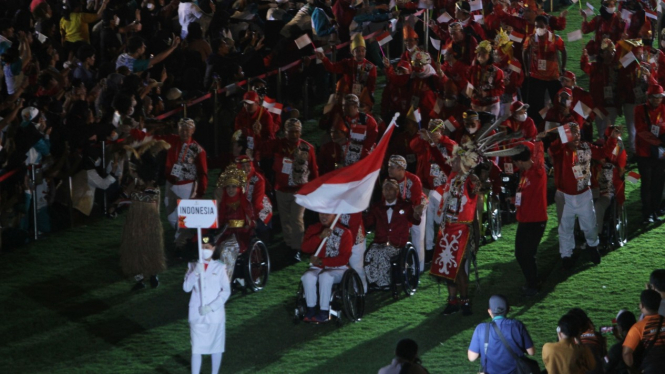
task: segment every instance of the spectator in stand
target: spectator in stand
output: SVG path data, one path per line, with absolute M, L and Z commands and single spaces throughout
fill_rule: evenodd
M 196 22 L 202 22 L 206 24 L 209 24 L 216 9 L 214 1 L 210 0 L 209 3 L 212 13 L 213 14 L 207 14 L 203 12 L 197 3 L 190 0 L 180 0 L 178 11 L 178 16 L 181 29 L 180 37 L 184 40 L 188 36 L 189 24 Z
M 661 304 L 661 297 L 659 293 L 654 290 L 649 289 L 641 292 L 639 307 L 645 318 L 634 324 L 630 329 L 627 334 L 623 344 L 623 359 L 626 365 L 630 368 L 646 374 L 662 374 L 665 370 L 665 317 L 658 314 L 658 310 Z
M 180 37 L 174 37 L 171 46 L 154 57 L 150 58 L 143 58 L 146 48 L 144 41 L 139 37 L 131 37 L 127 43 L 127 52 L 120 55 L 116 62 L 116 70 L 123 66 L 129 69 L 129 72 L 134 73 L 138 73 L 147 70 L 166 59 L 177 48 L 180 43 Z
M 575 339 L 579 336 L 578 323 L 576 317 L 569 315 L 564 315 L 559 321 L 556 329 L 558 342 L 554 343 L 546 343 L 542 349 L 542 359 L 548 373 L 584 374 L 589 371 L 595 369 L 595 360 L 592 353 L 588 347 L 576 343 Z
M 83 5 L 80 0 L 66 0 L 63 10 L 63 17 L 60 22 L 60 32 L 63 46 L 67 52 L 68 60 L 75 55 L 76 51 L 80 48 L 81 44 L 90 44 L 89 29 L 89 24 L 95 22 L 101 18 L 104 11 L 110 0 L 104 0 L 98 9 L 96 14 L 83 12 Z
M 474 361 L 481 357 L 481 365 L 485 373 L 500 374 L 507 374 L 514 373 L 517 369 L 517 363 L 513 356 L 523 357 L 525 353 L 531 356 L 535 355 L 535 348 L 528 332 L 523 323 L 514 319 L 506 318 L 510 310 L 507 299 L 502 295 L 494 295 L 490 297 L 488 313 L 492 320 L 488 323 L 482 323 L 477 326 L 474 332 L 467 352 L 469 361 Z

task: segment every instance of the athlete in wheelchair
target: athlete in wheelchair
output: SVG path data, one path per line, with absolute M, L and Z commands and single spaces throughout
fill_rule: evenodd
M 223 228 L 215 236 L 216 253 L 219 253 L 220 259 L 226 266 L 228 277 L 232 285 L 245 292 L 249 289 L 256 291 L 262 290 L 266 284 L 270 270 L 270 259 L 266 245 L 254 236 L 254 231 L 256 224 L 252 207 L 245 194 L 245 186 L 247 181 L 245 172 L 237 168 L 236 164 L 230 164 L 219 177 L 215 194 L 218 199 L 218 225 Z
M 295 317 L 296 322 L 303 320 L 307 322 L 324 323 L 336 316 L 340 322 L 343 314 L 350 320 L 359 322 L 364 312 L 364 289 L 361 279 L 355 271 L 347 265 L 351 255 L 354 239 L 349 229 L 340 224 L 331 227 L 335 214 L 318 213 L 320 222 L 308 227 L 305 233 L 301 249 L 306 253 L 310 253 L 310 268 L 301 276 L 301 283 L 297 293 Z
M 394 298 L 398 297 L 398 286 L 400 285 L 407 296 L 413 295 L 417 290 L 419 278 L 419 260 L 417 252 L 409 240 L 410 226 L 420 224 L 423 205 L 417 205 L 414 209 L 412 204 L 399 198 L 399 186 L 397 180 L 389 178 L 384 181 L 382 189 L 383 199 L 379 202 L 372 205 L 369 211 L 364 217 L 365 228 L 374 228 L 375 232 L 374 241 L 365 254 L 365 273 L 371 289 L 391 289 Z

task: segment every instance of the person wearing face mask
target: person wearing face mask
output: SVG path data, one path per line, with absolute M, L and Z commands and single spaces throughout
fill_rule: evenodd
M 461 0 L 456 3 L 455 14 L 455 21 L 460 23 L 463 27 L 463 31 L 474 38 L 479 42 L 486 39 L 485 31 L 480 24 L 475 21 L 471 13 L 470 2 L 468 1 Z
M 224 263 L 213 259 L 214 249 L 212 243 L 214 237 L 207 235 L 201 237 L 203 257 L 199 262 L 193 262 L 189 263 L 183 286 L 184 291 L 191 294 L 189 305 L 188 320 L 190 327 L 190 333 L 192 349 L 191 364 L 191 374 L 200 374 L 202 362 L 202 355 L 211 355 L 212 363 L 212 373 L 217 374 L 221 366 L 223 352 L 225 351 L 225 304 L 231 294 L 231 289 L 226 267 Z
M 526 77 L 523 95 L 530 106 L 528 115 L 533 118 L 537 118 L 539 112 L 545 104 L 545 92 L 549 93 L 549 98 L 554 98 L 561 87 L 559 78 L 566 66 L 567 54 L 563 40 L 557 35 L 547 29 L 548 19 L 542 15 L 536 17 L 535 22 L 536 29 L 534 34 L 527 37 L 524 42 L 523 52 L 523 61 Z M 559 53 L 561 63 L 559 63 Z
M 662 143 L 665 138 L 665 104 L 663 104 L 663 88 L 658 85 L 652 85 L 647 92 L 648 98 L 647 103 L 635 107 L 635 125 L 637 134 L 636 145 L 636 158 L 641 177 L 640 194 L 642 206 L 642 216 L 644 225 L 660 220 L 658 212 L 661 206 L 662 196 L 665 183 L 665 160 L 660 154 Z
M 467 78 L 473 89 L 470 94 L 471 102 L 471 108 L 476 111 L 483 111 L 491 113 L 498 117 L 500 109 L 500 98 L 504 91 L 504 78 L 503 71 L 495 65 L 492 55 L 492 47 L 490 41 L 484 40 L 477 45 L 476 52 L 476 59 L 467 72 Z
M 366 52 L 366 45 L 361 33 L 355 35 L 351 43 L 351 50 L 353 57 L 336 62 L 332 62 L 327 58 L 323 52 L 315 51 L 316 58 L 322 61 L 324 67 L 328 72 L 343 75 L 337 83 L 338 90 L 344 94 L 353 94 L 360 98 L 365 90 L 373 100 L 373 96 L 376 86 L 376 66 L 365 58 Z
M 592 20 L 588 21 L 586 13 L 582 10 L 579 11 L 583 19 L 581 30 L 583 34 L 594 33 L 594 38 L 588 42 L 585 48 L 590 55 L 594 56 L 601 52 L 601 44 L 604 39 L 610 39 L 613 43 L 617 43 L 621 38 L 626 26 L 626 22 L 622 19 L 621 14 L 616 12 L 617 0 L 604 0 L 600 9 L 600 15 L 595 16 Z
M 624 115 L 625 119 L 625 124 L 628 130 L 628 140 L 627 145 L 634 154 L 636 150 L 636 134 L 635 119 L 634 115 L 636 106 L 643 104 L 647 101 L 647 97 L 646 92 L 651 85 L 656 85 L 657 81 L 651 71 L 651 67 L 644 59 L 645 56 L 642 40 L 622 40 L 617 45 L 617 51 L 618 55 L 614 59 L 619 59 L 629 52 L 632 52 L 635 58 L 628 66 L 619 65 L 618 80 L 617 86 L 621 88 L 617 93 L 617 102 L 620 105 L 618 115 Z
M 579 125 L 573 122 L 568 124 L 572 139 L 564 144 L 556 132 L 550 132 L 541 136 L 545 145 L 549 145 L 550 155 L 554 166 L 555 184 L 558 193 L 563 199 L 563 208 L 560 215 L 558 232 L 559 236 L 559 249 L 562 260 L 562 266 L 564 270 L 571 270 L 574 264 L 573 251 L 576 247 L 574 235 L 575 220 L 576 216 L 586 239 L 587 248 L 591 261 L 595 264 L 600 264 L 601 258 L 597 247 L 599 243 L 597 226 L 592 193 L 590 189 L 591 165 L 591 160 L 602 160 L 611 156 L 618 142 L 621 133 L 616 127 L 602 147 L 581 140 Z
M 494 64 L 502 70 L 503 74 L 504 93 L 501 97 L 500 102 L 500 109 L 499 116 L 503 116 L 508 113 L 511 104 L 517 101 L 519 92 L 524 80 L 524 73 L 521 62 L 514 58 L 514 46 L 507 32 L 500 28 L 495 39 L 493 55 Z
M 566 123 L 574 122 L 578 124 L 580 127 L 584 125 L 584 119 L 577 112 L 573 111 L 572 103 L 573 94 L 571 88 L 561 88 L 555 97 L 556 99 L 553 103 L 553 105 L 546 113 L 544 117 L 539 117 L 544 119 L 538 127 L 540 129 L 548 130 L 554 127 L 557 127 Z
M 246 155 L 242 155 L 235 158 L 236 166 L 240 169 L 244 171 L 247 176 L 247 182 L 245 188 L 245 194 L 247 199 L 252 206 L 256 221 L 256 230 L 257 234 L 262 241 L 269 242 L 269 231 L 272 227 L 271 221 L 273 212 L 272 202 L 266 193 L 266 177 L 255 169 L 252 158 Z
M 609 39 L 605 39 L 601 42 L 599 51 L 594 62 L 590 62 L 588 53 L 586 49 L 582 51 L 581 66 L 582 70 L 589 76 L 589 91 L 593 100 L 594 104 L 604 109 L 606 113 L 604 117 L 596 116 L 595 123 L 599 134 L 604 134 L 606 128 L 615 123 L 618 115 L 617 107 L 618 81 L 618 70 L 617 65 L 614 61 L 615 47 L 614 43 Z
M 505 131 L 509 134 L 520 132 L 522 133 L 522 137 L 514 139 L 510 142 L 519 142 L 523 140 L 531 140 L 535 138 L 537 134 L 537 130 L 533 121 L 527 114 L 528 104 L 525 104 L 520 101 L 515 101 L 510 107 L 511 116 L 499 125 L 499 131 Z M 500 157 L 498 164 L 504 174 L 517 178 L 519 171 L 517 167 L 510 157 Z M 509 143 L 501 147 L 505 149 Z

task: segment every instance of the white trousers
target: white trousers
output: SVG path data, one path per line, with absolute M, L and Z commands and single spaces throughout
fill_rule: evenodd
M 322 269 L 311 265 L 307 272 L 305 272 L 301 278 L 303 284 L 306 302 L 307 306 L 312 308 L 316 306 L 317 302 L 316 298 L 317 290 L 316 286 L 318 280 L 319 288 L 319 309 L 327 311 L 330 309 L 330 302 L 332 287 L 335 283 L 341 282 L 344 272 L 348 269 L 347 266 Z
M 366 276 L 364 268 L 364 256 L 366 249 L 366 240 L 363 240 L 363 242 L 356 244 L 352 247 L 352 253 L 349 259 L 349 266 L 355 270 L 361 278 L 363 285 L 365 293 L 367 293 L 367 283 Z
M 599 243 L 597 231 L 596 218 L 592 193 L 590 189 L 580 195 L 570 195 L 563 193 L 565 202 L 561 219 L 558 229 L 559 239 L 559 244 L 561 257 L 570 257 L 575 247 L 574 226 L 575 228 L 575 217 L 577 216 L 581 229 L 584 233 L 588 247 L 596 247 Z
M 628 144 L 630 148 L 633 153 L 635 152 L 635 143 L 636 133 L 634 117 L 634 112 L 635 104 L 623 104 L 623 112 L 626 126 L 628 130 L 629 140 Z
M 420 267 L 420 272 L 424 272 L 425 244 L 425 233 L 427 210 L 423 209 L 421 217 L 421 221 L 419 225 L 412 225 L 410 229 L 411 241 L 417 252 L 419 257 Z
M 429 201 L 426 210 L 426 217 L 425 240 L 425 246 L 426 250 L 433 250 L 435 244 L 436 236 L 435 224 L 440 223 L 440 219 L 437 220 L 437 212 L 441 199 L 441 195 L 434 189 L 429 191 L 428 197 Z
M 166 183 L 165 190 L 166 191 L 164 200 L 166 211 L 168 221 L 172 227 L 176 229 L 176 240 L 178 237 L 180 232 L 177 226 L 178 218 L 177 209 L 178 199 L 190 199 L 194 192 L 195 182 L 179 185 L 173 185 L 167 181 Z

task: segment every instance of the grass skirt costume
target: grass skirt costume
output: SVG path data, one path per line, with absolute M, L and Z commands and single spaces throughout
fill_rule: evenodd
M 128 276 L 134 276 L 140 274 L 147 276 L 159 274 L 166 270 L 166 263 L 164 251 L 163 230 L 159 214 L 160 194 L 158 189 L 147 189 L 143 191 L 133 192 L 131 198 L 132 203 L 127 214 L 123 230 L 120 249 L 121 266 L 124 274 Z

